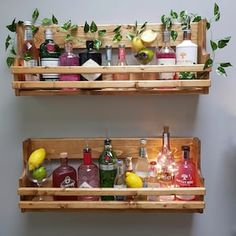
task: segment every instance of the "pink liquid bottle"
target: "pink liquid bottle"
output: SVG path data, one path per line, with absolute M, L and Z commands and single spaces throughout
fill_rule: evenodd
M 73 167 L 68 165 L 68 155 L 66 152 L 62 152 L 61 154 L 60 152 L 60 159 L 61 165 L 53 171 L 52 177 L 53 183 L 53 187 L 60 188 L 76 188 L 77 186 L 77 178 L 76 171 Z M 54 200 L 59 200 L 57 201 L 64 200 L 77 200 L 77 196 L 54 196 Z
M 91 149 L 89 147 L 85 147 L 83 151 L 83 163 L 79 166 L 78 171 L 78 187 L 81 188 L 98 188 L 100 185 L 99 174 L 99 170 L 97 166 L 92 161 Z M 100 197 L 96 196 L 79 196 L 78 200 L 85 201 L 98 201 Z
M 78 56 L 73 53 L 73 42 L 71 41 L 67 41 L 65 44 L 65 51 L 59 58 L 59 65 L 62 66 L 78 66 L 79 64 L 79 60 Z M 61 74 L 59 80 L 62 81 L 76 81 L 80 80 L 80 75 L 78 74 Z
M 196 187 L 196 168 L 195 164 L 191 161 L 190 156 L 190 147 L 188 146 L 182 146 L 182 155 L 183 159 L 178 166 L 178 170 L 175 177 L 175 183 L 176 187 Z M 186 201 L 195 199 L 195 195 L 176 195 L 176 199 L 177 198 L 181 200 L 185 200 Z

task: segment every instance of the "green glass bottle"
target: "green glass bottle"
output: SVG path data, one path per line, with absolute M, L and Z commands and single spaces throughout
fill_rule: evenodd
M 99 162 L 100 182 L 100 187 L 107 188 L 113 188 L 114 186 L 114 182 L 116 177 L 117 171 L 117 158 L 115 152 L 112 151 L 111 141 L 110 139 L 106 139 L 104 142 L 104 150 L 101 154 L 99 158 Z M 102 196 L 101 199 L 104 200 L 114 200 L 114 196 Z

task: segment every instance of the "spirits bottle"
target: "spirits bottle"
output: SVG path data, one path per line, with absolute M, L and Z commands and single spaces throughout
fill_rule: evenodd
M 112 47 L 111 45 L 107 45 L 105 48 L 105 53 L 106 63 L 105 65 L 109 67 L 112 65 Z M 113 74 L 103 74 L 103 80 L 113 80 Z
M 167 188 L 173 187 L 174 185 L 174 179 L 176 168 L 174 157 L 171 151 L 170 146 L 170 137 L 169 128 L 168 126 L 164 126 L 164 130 L 162 136 L 162 148 L 157 157 L 157 170 L 158 180 L 160 184 L 160 187 Z M 173 195 L 163 195 L 165 196 L 160 196 L 160 201 L 170 201 L 174 200 L 175 196 Z
M 176 187 L 196 187 L 196 168 L 195 164 L 191 161 L 190 156 L 190 147 L 188 146 L 182 146 L 182 160 L 178 166 L 175 178 L 175 181 Z M 181 200 L 191 200 L 195 199 L 195 195 L 176 195 L 177 198 Z
M 159 188 L 160 186 L 160 185 L 157 178 L 157 170 L 156 165 L 157 165 L 156 161 L 154 161 L 150 162 L 150 163 L 148 175 L 148 188 Z M 147 196 L 147 200 L 152 201 L 157 201 L 159 200 L 159 196 L 155 195 L 151 196 Z
M 60 152 L 60 161 L 61 165 L 53 171 L 52 179 L 53 183 L 53 187 L 66 188 L 76 188 L 77 186 L 77 178 L 76 171 L 73 167 L 68 165 L 68 155 L 66 152 L 62 152 L 61 154 Z M 77 196 L 54 196 L 54 200 L 77 200 Z
M 163 47 L 159 50 L 157 50 L 156 56 L 158 65 L 175 65 L 176 63 L 176 54 L 173 48 L 170 47 L 170 32 L 168 29 L 165 29 L 164 33 L 163 31 Z M 159 79 L 165 80 L 169 80 L 174 79 L 175 73 L 159 73 Z
M 33 67 L 38 65 L 39 55 L 38 51 L 35 45 L 33 40 L 32 25 L 31 21 L 25 21 L 24 24 L 24 43 L 22 48 L 22 52 L 20 53 L 20 57 L 21 57 L 23 61 L 23 65 L 27 67 Z M 39 74 L 25 74 L 24 78 L 26 82 L 27 81 L 39 81 Z
M 133 168 L 132 157 L 130 156 L 126 158 L 125 161 L 125 168 L 126 166 L 125 171 L 126 172 L 133 172 Z
M 124 165 L 123 160 L 118 160 L 117 174 L 114 182 L 114 188 L 126 188 L 125 180 L 124 169 Z M 123 201 L 125 200 L 125 196 L 115 196 L 115 200 L 119 201 Z
M 95 50 L 94 47 L 94 42 L 89 40 L 87 40 L 86 43 L 86 50 L 82 51 L 84 52 L 79 53 L 79 65 L 87 67 L 92 66 L 94 67 L 103 65 L 102 64 L 102 58 L 101 53 Z M 102 80 L 102 74 L 98 73 L 96 74 L 81 74 L 80 79 L 80 80 L 87 81 Z
M 78 171 L 78 187 L 81 188 L 96 188 L 100 186 L 99 177 L 99 170 L 97 166 L 92 161 L 92 157 L 91 150 L 89 147 L 85 147 L 83 151 L 83 163 L 79 166 Z M 79 195 L 78 200 L 97 201 L 99 200 L 99 197 L 97 196 L 80 196 Z
M 65 42 L 65 51 L 59 58 L 59 65 L 62 66 L 78 66 L 79 64 L 79 60 L 78 56 L 73 53 L 73 43 L 70 39 L 70 41 Z M 79 79 L 79 74 L 61 74 L 59 80 L 62 81 L 78 81 Z
M 126 66 L 127 64 L 126 58 L 125 45 L 119 45 L 118 52 L 118 59 L 117 66 Z M 116 73 L 115 75 L 114 73 L 113 79 L 116 80 L 129 80 L 129 73 Z
M 142 177 L 143 183 L 143 187 L 147 187 L 148 172 L 149 168 L 148 156 L 146 148 L 147 140 L 145 139 L 141 139 L 140 142 L 140 152 L 135 168 L 135 172 L 141 179 Z
M 45 31 L 45 42 L 40 45 L 40 50 L 39 48 L 40 54 L 41 64 L 42 66 L 51 67 L 55 67 L 59 65 L 60 48 L 59 47 L 54 41 L 53 38 L 53 33 L 51 29 L 47 28 Z M 55 81 L 59 79 L 59 74 L 42 74 L 42 80 L 47 81 Z
M 114 186 L 114 182 L 117 172 L 117 159 L 116 155 L 112 150 L 111 141 L 110 139 L 106 139 L 104 142 L 104 150 L 101 154 L 99 158 L 99 162 L 100 182 L 100 187 L 104 187 L 113 188 Z M 101 199 L 104 200 L 114 200 L 114 197 L 112 196 L 102 196 Z

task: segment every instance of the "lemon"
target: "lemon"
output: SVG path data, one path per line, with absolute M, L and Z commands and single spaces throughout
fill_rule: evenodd
M 150 29 L 151 30 L 145 30 L 141 35 L 141 37 L 140 37 L 143 42 L 144 43 L 146 44 L 144 45 L 149 45 L 155 41 L 157 37 L 157 32 L 154 32 L 154 31 Z
M 137 36 L 133 38 L 131 43 L 132 47 L 132 50 L 135 52 L 137 52 L 144 48 L 144 45 L 140 37 Z
M 143 182 L 141 178 L 137 175 L 133 173 L 129 172 L 127 172 L 126 175 L 126 179 L 125 179 L 127 187 L 132 188 L 142 188 L 143 186 Z
M 45 167 L 43 166 L 42 166 L 38 168 L 33 171 L 32 176 L 33 178 L 39 181 L 41 181 L 47 176 L 47 172 Z
M 141 50 L 135 55 L 135 56 L 140 63 L 145 65 L 152 61 L 153 57 L 154 57 L 154 53 L 151 49 L 145 48 Z
M 29 171 L 31 171 L 37 168 L 41 165 L 44 160 L 46 156 L 46 152 L 44 148 L 41 148 L 37 149 L 33 152 L 31 154 L 28 161 L 28 165 Z

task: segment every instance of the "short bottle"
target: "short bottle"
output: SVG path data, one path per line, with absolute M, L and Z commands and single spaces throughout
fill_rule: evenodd
M 49 28 L 48 27 L 45 31 L 45 42 L 40 45 L 40 50 L 39 48 L 41 62 L 41 66 L 51 67 L 55 67 L 59 66 L 59 57 L 61 53 L 60 50 L 59 46 L 55 43 L 53 37 L 53 33 L 51 29 Z M 54 81 L 59 80 L 59 74 L 42 74 L 42 78 L 40 78 L 44 81 Z
M 114 183 L 114 188 L 118 188 L 116 189 L 122 188 L 126 188 L 125 177 L 124 165 L 123 160 L 118 160 L 117 165 L 118 165 L 117 169 L 117 173 Z M 115 196 L 115 200 L 119 201 L 123 201 L 125 200 L 125 196 Z
M 78 171 L 78 187 L 81 188 L 97 188 L 100 186 L 99 175 L 99 170 L 96 164 L 94 164 L 92 160 L 92 156 L 91 149 L 87 146 L 83 151 L 83 163 L 79 166 Z M 79 195 L 78 200 L 87 201 L 98 201 L 100 197 L 96 196 L 80 196 Z
M 158 65 L 175 65 L 176 63 L 176 54 L 173 48 L 171 48 L 170 43 L 170 32 L 168 29 L 164 29 L 166 30 L 163 33 L 163 48 L 162 46 L 160 50 L 157 50 L 156 54 L 157 62 Z M 172 73 L 159 73 L 159 79 L 164 80 L 171 80 L 175 78 L 175 73 L 171 72 Z
M 72 166 L 68 165 L 68 155 L 66 152 L 62 152 L 61 154 L 60 152 L 60 166 L 54 170 L 52 175 L 53 187 L 62 188 L 76 188 L 77 186 L 77 178 L 76 171 Z M 77 200 L 77 196 L 54 196 L 54 200 Z
M 79 59 L 77 55 L 73 53 L 73 43 L 70 39 L 70 41 L 65 42 L 65 51 L 59 58 L 59 65 L 62 66 L 78 66 L 79 64 Z M 60 76 L 59 80 L 62 81 L 78 81 L 79 79 L 79 74 L 60 74 Z
M 117 66 L 125 66 L 127 65 L 126 56 L 125 46 L 126 45 L 123 44 L 119 45 L 118 52 L 118 59 Z M 130 74 L 128 73 L 115 73 L 113 77 L 114 80 L 129 80 L 129 78 Z
M 175 183 L 176 187 L 196 187 L 196 168 L 195 164 L 191 161 L 190 154 L 190 147 L 188 146 L 182 146 L 182 160 L 177 167 L 177 170 L 175 178 Z M 176 196 L 178 199 L 188 201 L 193 200 L 195 199 L 195 195 L 176 195 Z
M 170 148 L 170 137 L 169 128 L 168 126 L 164 126 L 163 130 L 162 139 L 162 148 L 157 157 L 157 172 L 158 180 L 160 184 L 160 187 L 165 188 L 169 188 L 174 187 L 174 179 L 176 170 L 176 166 L 174 156 Z M 176 198 L 175 197 L 174 195 L 164 195 L 159 197 L 161 202 L 162 201 L 172 201 Z
M 98 67 L 102 65 L 102 56 L 100 52 L 94 49 L 94 42 L 91 40 L 87 40 L 86 43 L 86 49 L 80 53 L 79 54 L 79 64 L 82 66 L 87 67 L 91 66 L 96 67 Z M 98 73 L 94 74 L 81 74 L 80 76 L 80 80 L 87 81 L 102 80 L 102 74 Z
M 117 158 L 115 152 L 112 151 L 111 139 L 105 139 L 104 144 L 104 150 L 101 154 L 98 161 L 99 161 L 100 184 L 100 187 L 106 188 L 112 188 L 114 187 L 114 183 L 117 173 Z M 114 196 L 102 196 L 101 199 L 104 200 L 114 200 Z
M 34 43 L 33 38 L 32 25 L 31 21 L 25 21 L 24 24 L 24 43 L 22 48 L 22 52 L 20 52 L 20 57 L 21 57 L 23 61 L 23 65 L 26 67 L 33 67 L 38 65 L 39 55 L 39 53 Z M 39 74 L 25 74 L 24 79 L 26 81 L 39 81 L 40 79 Z

